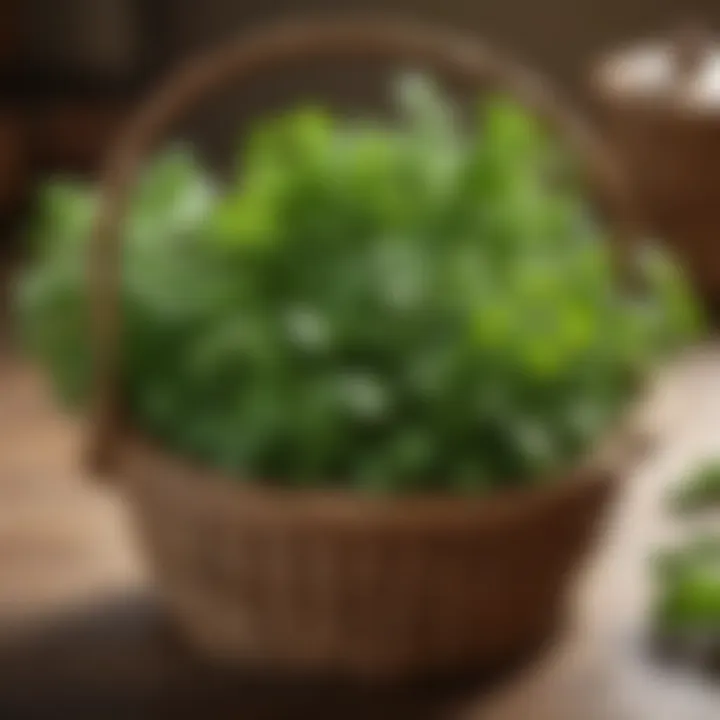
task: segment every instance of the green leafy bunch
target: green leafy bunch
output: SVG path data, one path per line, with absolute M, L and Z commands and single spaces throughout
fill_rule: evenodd
M 656 557 L 656 573 L 659 585 L 659 591 L 655 611 L 655 623 L 659 632 L 672 633 L 710 633 L 716 641 L 720 640 L 720 536 L 700 536 Z
M 720 506 L 720 460 L 714 459 L 699 465 L 683 478 L 678 488 L 674 489 L 669 498 L 672 509 L 682 514 L 712 509 Z
M 398 85 L 398 120 L 340 119 L 318 107 L 306 107 L 262 121 L 243 146 L 230 183 L 218 189 L 187 151 L 173 149 L 149 165 L 126 222 L 122 296 L 124 316 L 124 393 L 134 424 L 170 447 L 247 478 L 293 486 L 339 486 L 382 491 L 477 491 L 540 481 L 583 455 L 621 413 L 654 361 L 688 337 L 697 322 L 694 304 L 674 264 L 652 248 L 637 255 L 641 290 L 619 280 L 602 224 L 595 219 L 561 143 L 516 104 L 503 97 L 485 98 L 470 118 L 462 117 L 426 78 L 411 75 Z M 29 344 L 47 364 L 63 396 L 81 403 L 87 394 L 91 358 L 88 349 L 88 300 L 84 282 L 87 237 L 96 203 L 94 188 L 55 183 L 46 190 L 38 218 L 36 258 L 22 281 L 22 318 Z

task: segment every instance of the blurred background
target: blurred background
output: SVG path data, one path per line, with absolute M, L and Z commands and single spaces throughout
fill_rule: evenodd
M 426 20 L 479 33 L 533 63 L 582 97 L 588 67 L 598 54 L 625 42 L 666 31 L 688 18 L 720 19 L 720 7 L 712 0 L 696 0 L 680 3 L 673 0 L 564 0 L 481 2 L 462 0 L 362 0 L 277 0 L 271 3 L 252 0 L 204 0 L 201 5 L 191 0 L 4 0 L 0 5 L 0 204 L 6 216 L 19 210 L 37 178 L 53 170 L 94 170 L 109 140 L 138 95 L 169 68 L 200 50 L 264 21 L 301 14 L 335 14 L 379 11 Z

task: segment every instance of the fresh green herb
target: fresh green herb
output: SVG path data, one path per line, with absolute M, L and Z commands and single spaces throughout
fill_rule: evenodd
M 657 627 L 661 632 L 686 633 L 708 632 L 714 634 L 720 641 L 720 536 L 699 539 L 661 555 L 657 561 L 657 577 L 660 587 L 655 617 Z
M 715 507 L 720 508 L 720 461 L 713 461 L 705 464 L 693 471 L 691 475 L 683 480 L 679 488 L 672 493 L 670 500 L 673 509 L 681 513 L 692 512 Z
M 687 340 L 696 326 L 695 306 L 676 267 L 657 250 L 637 256 L 638 270 L 646 280 L 642 294 L 618 280 L 602 227 L 594 219 L 578 181 L 550 182 L 558 168 L 570 166 L 559 143 L 519 107 L 504 98 L 487 99 L 464 127 L 457 112 L 428 81 L 413 77 L 400 87 L 401 122 L 343 121 L 318 108 L 305 108 L 262 122 L 244 146 L 231 183 L 219 192 L 187 152 L 174 150 L 151 164 L 136 194 L 124 234 L 124 392 L 135 424 L 170 447 L 246 477 L 268 479 L 291 486 L 339 485 L 383 491 L 479 491 L 539 480 L 583 455 L 626 408 L 643 376 L 664 352 Z M 85 268 L 87 233 L 96 202 L 94 188 L 55 184 L 43 196 L 38 219 L 37 256 L 21 284 L 21 311 L 29 345 L 48 366 L 61 394 L 79 404 L 86 399 L 90 366 Z

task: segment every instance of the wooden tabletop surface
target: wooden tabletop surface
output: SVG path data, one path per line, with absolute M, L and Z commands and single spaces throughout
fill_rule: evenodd
M 720 686 L 677 668 L 663 667 L 650 659 L 643 638 L 643 620 L 650 590 L 645 573 L 647 554 L 679 531 L 663 516 L 661 499 L 666 488 L 696 460 L 720 449 L 720 348 L 708 347 L 672 368 L 647 406 L 646 417 L 656 426 L 660 440 L 652 454 L 629 478 L 622 501 L 608 528 L 596 558 L 579 579 L 573 614 L 566 633 L 540 656 L 498 678 L 474 679 L 414 688 L 363 689 L 298 679 L 291 681 L 220 672 L 205 666 L 179 644 L 156 606 L 117 490 L 93 483 L 81 473 L 77 462 L 81 429 L 55 410 L 40 382 L 27 367 L 9 355 L 0 359 L 0 718 L 222 718 L 456 718 L 500 720 L 719 720 Z

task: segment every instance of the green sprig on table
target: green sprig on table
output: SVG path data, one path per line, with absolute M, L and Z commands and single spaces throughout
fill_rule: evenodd
M 684 477 L 678 487 L 673 490 L 670 497 L 671 508 L 680 513 L 691 513 L 696 511 L 709 510 L 715 508 L 720 510 L 720 460 L 716 460 L 699 465 L 688 476 Z
M 720 536 L 700 538 L 660 555 L 656 562 L 657 577 L 662 590 L 656 610 L 656 615 L 660 628 L 666 631 L 683 631 L 690 632 L 705 631 L 715 633 L 720 646 Z

